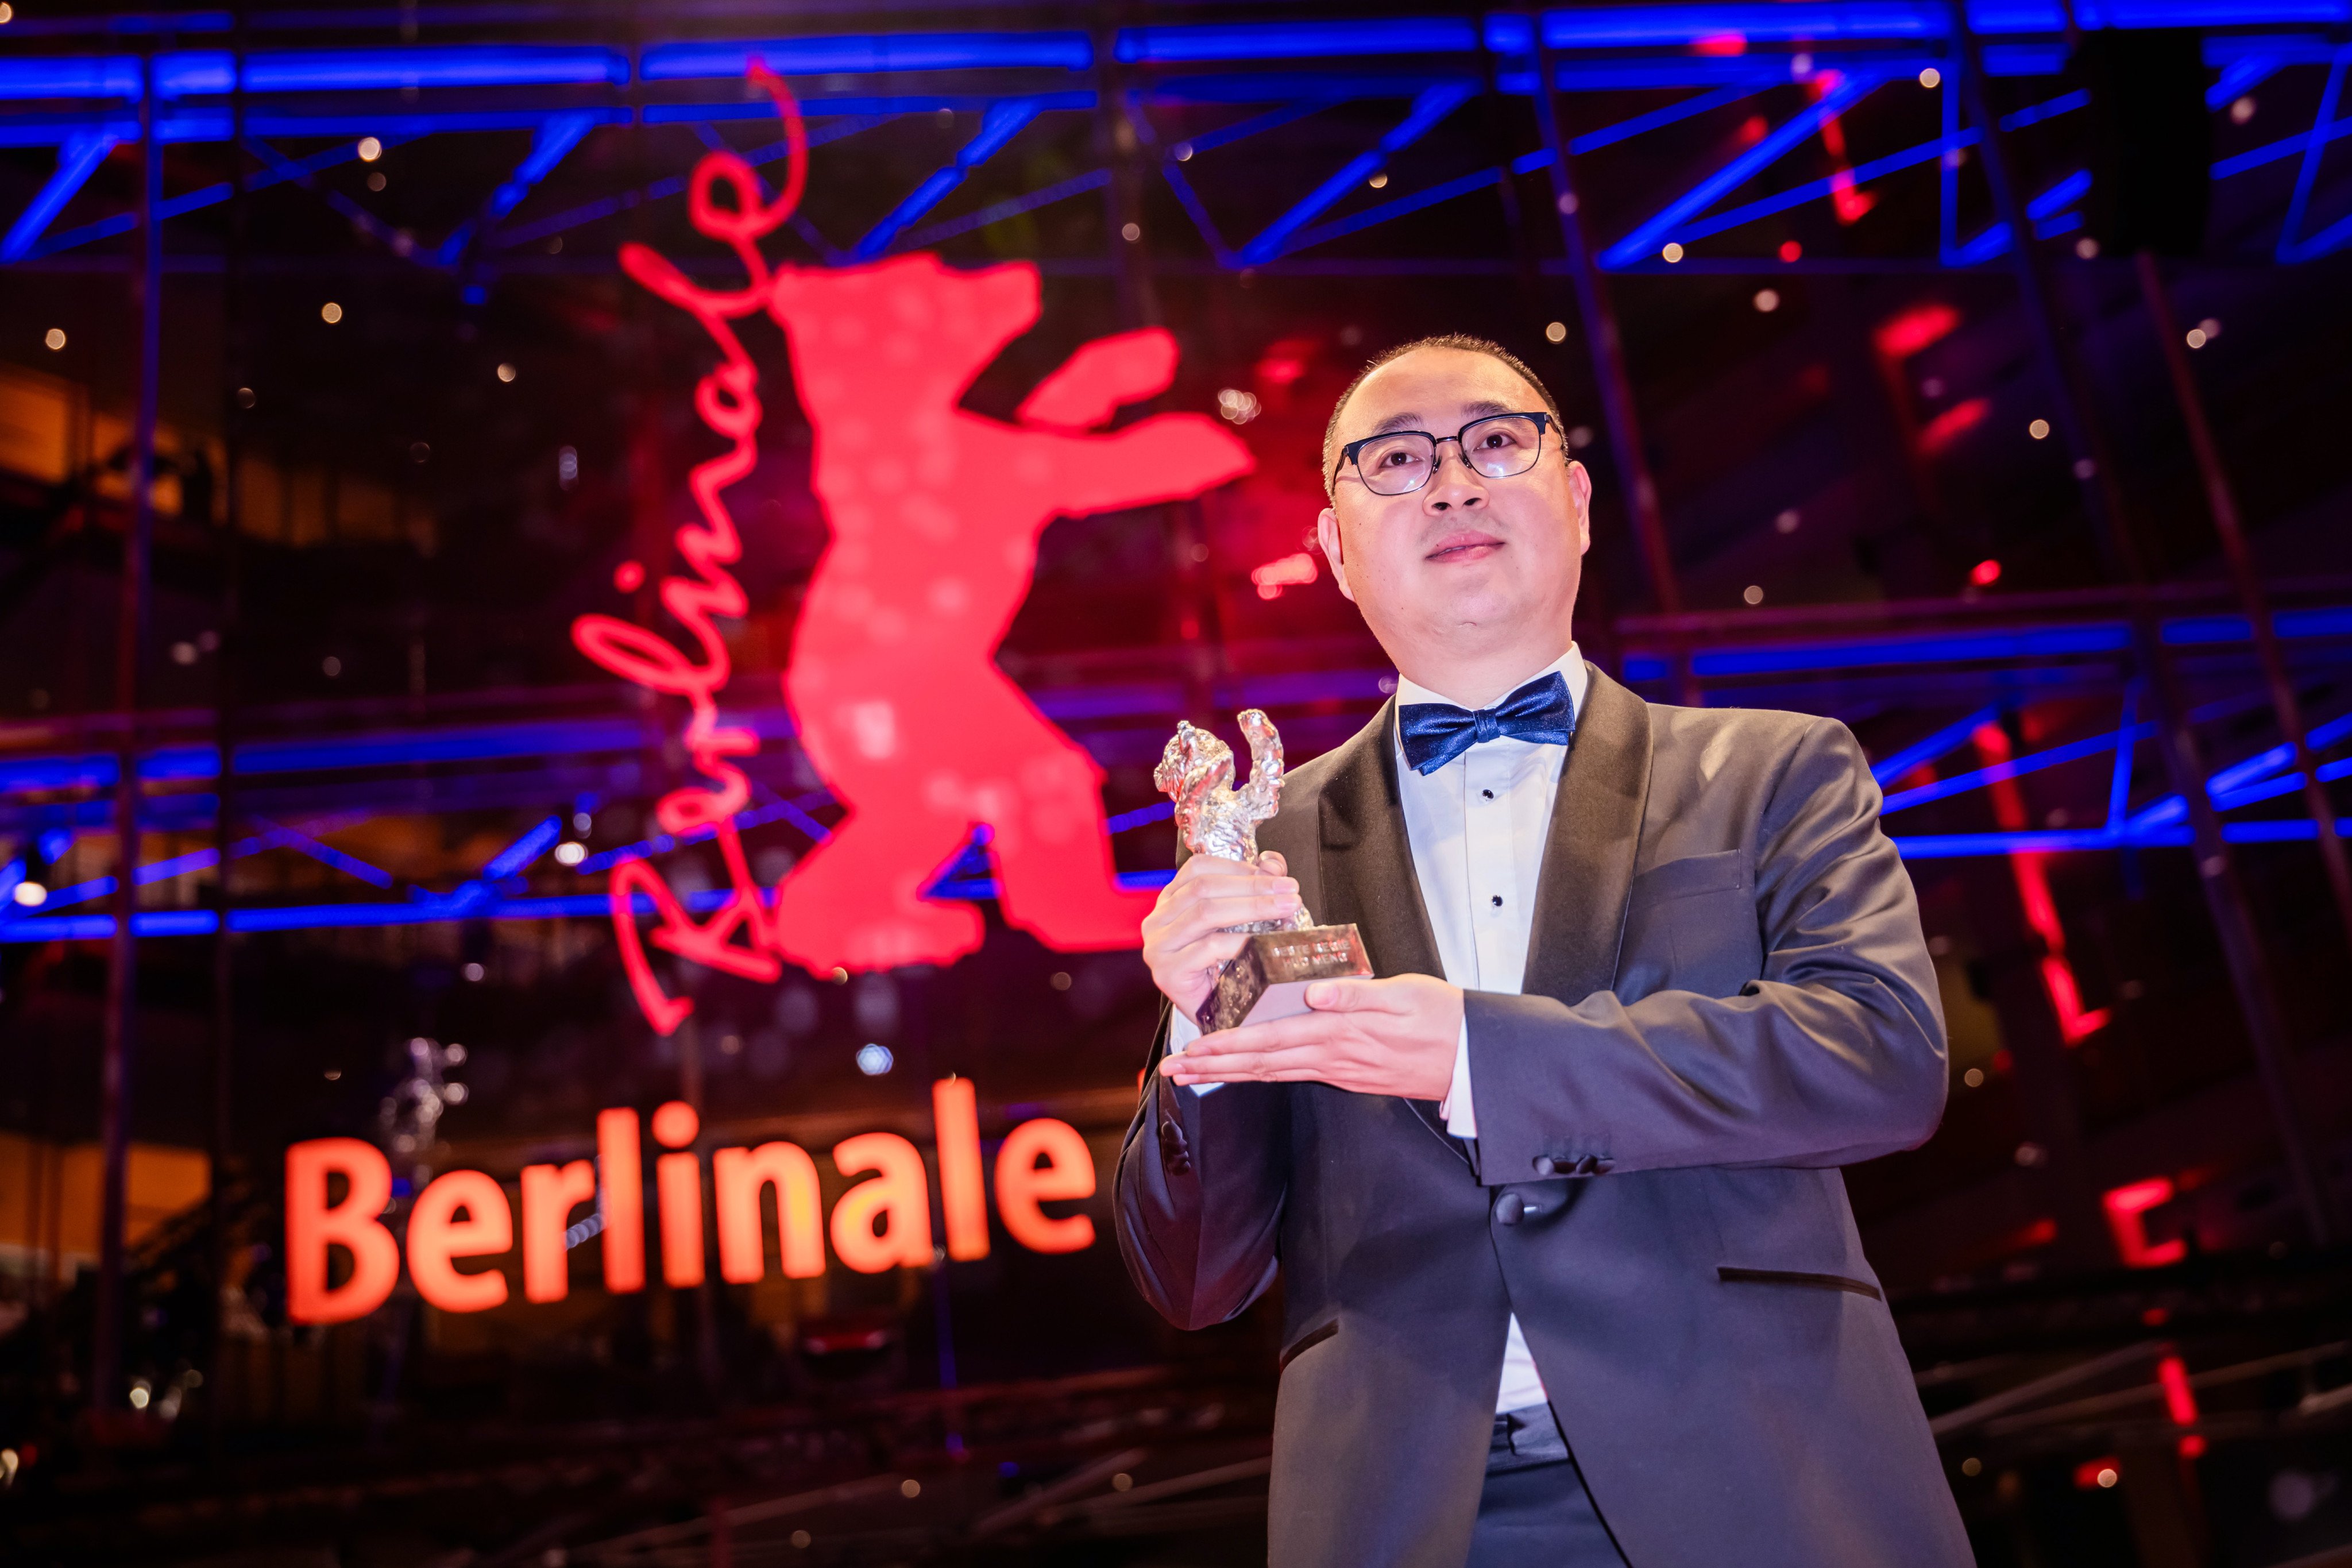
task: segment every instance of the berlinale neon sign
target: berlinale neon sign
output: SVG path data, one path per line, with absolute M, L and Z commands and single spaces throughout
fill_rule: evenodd
M 745 979 L 775 980 L 787 961 L 818 973 L 949 963 L 979 947 L 983 921 L 972 908 L 922 896 L 939 871 L 985 824 L 1004 919 L 1065 952 L 1134 946 L 1150 896 L 1119 889 L 1106 832 L 1099 766 L 999 671 L 992 658 L 1031 584 L 1039 534 L 1054 518 L 1184 499 L 1250 471 L 1248 448 L 1206 416 L 1163 414 L 1106 432 L 1118 408 L 1165 390 L 1177 368 L 1174 339 L 1157 328 L 1088 342 L 1032 391 L 1009 424 L 960 406 L 974 378 L 1040 316 L 1038 272 L 1027 263 L 958 271 L 927 252 L 837 270 L 771 265 L 759 247 L 795 209 L 806 184 L 807 145 L 797 107 L 781 81 L 755 64 L 751 77 L 774 98 L 787 134 L 789 178 L 773 203 L 750 165 L 725 150 L 701 159 L 689 184 L 692 225 L 733 249 L 747 280 L 737 289 L 704 289 L 647 247 L 625 245 L 619 259 L 631 279 L 695 318 L 720 353 L 695 391 L 697 413 L 727 450 L 693 468 L 688 484 L 700 517 L 674 536 L 685 571 L 661 579 L 659 602 L 688 635 L 690 652 L 654 630 L 600 614 L 575 622 L 574 644 L 604 669 L 688 705 L 682 742 L 702 781 L 668 792 L 655 806 L 664 832 L 714 835 L 730 882 L 724 905 L 698 922 L 649 861 L 624 862 L 609 879 L 610 913 L 637 1002 L 656 1030 L 667 1035 L 693 1011 L 692 999 L 667 994 L 651 969 L 636 925 L 636 894 L 651 900 L 655 947 Z M 733 323 L 764 312 L 788 337 L 798 398 L 814 428 L 814 489 L 833 536 L 809 583 L 782 685 L 802 743 L 845 815 L 769 896 L 751 879 L 735 821 L 751 798 L 740 761 L 760 749 L 753 731 L 721 721 L 718 701 L 732 670 L 714 620 L 746 614 L 746 594 L 730 572 L 742 546 L 725 493 L 756 467 L 760 375 Z
M 393 1198 L 393 1172 L 383 1152 L 357 1138 L 324 1138 L 294 1144 L 286 1155 L 288 1314 L 297 1323 L 331 1323 L 362 1317 L 383 1303 L 397 1285 L 403 1255 L 419 1297 L 445 1312 L 480 1312 L 507 1303 L 511 1286 L 500 1268 L 459 1269 L 457 1262 L 509 1256 L 517 1248 L 517 1206 L 500 1182 L 480 1170 L 445 1171 L 415 1195 L 401 1239 L 382 1219 Z M 934 1263 L 930 1194 L 921 1151 L 898 1134 L 872 1131 L 835 1143 L 830 1156 L 843 1176 L 873 1174 L 842 1193 L 826 1218 L 814 1157 L 789 1141 L 714 1150 L 709 1161 L 719 1278 L 730 1283 L 755 1283 L 766 1275 L 770 1233 L 786 1278 L 816 1278 L 826 1270 L 826 1249 L 853 1271 L 873 1273 Z M 583 1205 L 595 1205 L 604 1289 L 617 1295 L 644 1289 L 648 1266 L 640 1121 L 635 1110 L 609 1109 L 596 1119 L 597 1159 L 524 1166 L 519 1173 L 520 1276 L 524 1299 L 536 1304 L 562 1300 L 570 1291 L 569 1230 Z M 1000 1147 L 992 1179 L 999 1223 L 1022 1247 L 1048 1255 L 1086 1249 L 1097 1237 L 1087 1215 L 1047 1215 L 1043 1204 L 1092 1197 L 1097 1171 L 1083 1136 L 1063 1121 L 1039 1117 L 1013 1127 Z M 696 1111 L 676 1100 L 654 1111 L 656 1216 L 662 1281 L 672 1288 L 699 1287 L 706 1279 L 704 1168 L 691 1146 L 701 1131 Z M 940 1206 L 947 1256 L 959 1261 L 986 1258 L 992 1246 L 974 1084 L 954 1077 L 932 1086 Z M 763 1200 L 772 1194 L 774 1231 L 763 1222 Z

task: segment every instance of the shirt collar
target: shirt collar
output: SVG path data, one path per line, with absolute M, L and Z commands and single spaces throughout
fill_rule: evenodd
M 1589 675 L 1579 647 L 1572 642 L 1559 659 L 1507 688 L 1507 693 L 1556 671 L 1564 677 L 1574 712 L 1580 715 L 1584 705 Z M 1439 703 L 1466 709 L 1470 706 L 1432 690 L 1400 674 L 1395 696 L 1398 707 L 1424 703 Z

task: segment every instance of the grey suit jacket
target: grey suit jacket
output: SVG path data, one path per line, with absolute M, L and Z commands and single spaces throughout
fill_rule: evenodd
M 1938 1122 L 1947 1088 L 1943 1021 L 1908 876 L 1876 823 L 1882 797 L 1851 734 L 1838 722 L 1790 713 L 1651 706 L 1595 669 L 1559 784 L 1522 995 L 1469 993 L 1466 1008 L 1478 1140 L 1448 1138 L 1432 1104 L 1308 1085 L 1235 1085 L 1199 1097 L 1150 1075 L 1117 1174 L 1118 1234 L 1133 1279 L 1160 1311 L 1184 1328 L 1231 1319 L 1283 1275 L 1285 1325 L 1272 1480 L 1271 1557 L 1281 1565 L 1462 1564 L 1479 1502 L 1508 1317 L 1515 1310 L 1592 1496 L 1633 1568 L 1965 1564 L 1973 1561 L 1906 1363 L 1834 1167 L 1922 1142 Z M 1319 921 L 1358 923 L 1378 973 L 1443 973 L 1405 838 L 1391 743 L 1392 703 L 1349 742 L 1292 772 L 1260 845 L 1281 852 Z

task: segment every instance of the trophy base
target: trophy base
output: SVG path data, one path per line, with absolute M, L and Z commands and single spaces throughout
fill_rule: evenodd
M 1350 924 L 1252 933 L 1241 952 L 1222 968 L 1214 988 L 1194 1016 L 1204 1035 L 1249 1022 L 1262 1022 L 1307 1011 L 1303 991 L 1313 981 L 1348 977 L 1370 977 L 1373 973 L 1356 925 Z

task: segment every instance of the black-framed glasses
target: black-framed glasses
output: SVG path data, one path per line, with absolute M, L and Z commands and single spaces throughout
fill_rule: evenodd
M 1465 465 L 1483 477 L 1492 479 L 1514 477 L 1530 470 L 1539 459 L 1551 415 L 1540 411 L 1494 415 L 1468 423 L 1453 437 L 1413 430 L 1393 431 L 1365 437 L 1343 446 L 1333 480 L 1351 463 L 1364 485 L 1376 495 L 1391 496 L 1411 493 L 1425 487 L 1439 468 L 1438 447 L 1446 440 L 1455 442 Z

